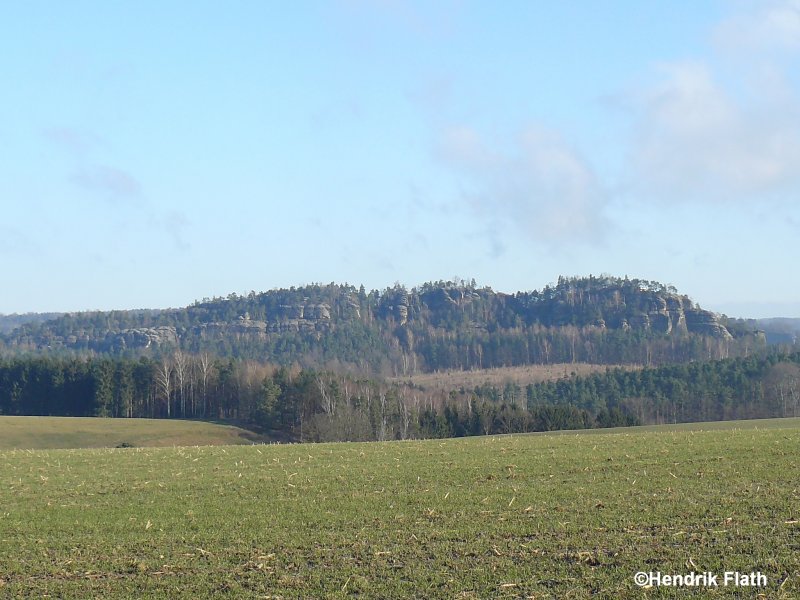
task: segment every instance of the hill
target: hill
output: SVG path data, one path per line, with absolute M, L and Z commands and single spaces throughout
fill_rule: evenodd
M 503 293 L 462 280 L 428 283 L 410 290 L 400 285 L 372 293 L 346 284 L 313 285 L 204 300 L 182 309 L 97 312 L 68 314 L 42 323 L 27 323 L 0 337 L 6 353 L 77 353 L 121 356 L 158 355 L 179 349 L 189 352 L 272 361 L 277 363 L 396 375 L 445 370 L 578 362 L 601 364 L 656 364 L 742 355 L 765 346 L 766 339 L 753 322 L 727 320 L 703 309 L 668 285 L 637 279 L 592 276 L 581 278 L 559 278 L 558 283 L 538 291 Z
M 0 449 L 55 449 L 115 447 L 119 446 L 148 447 L 193 446 L 247 444 L 264 441 L 258 434 L 234 426 L 195 421 L 144 419 L 112 419 L 85 417 L 0 416 Z

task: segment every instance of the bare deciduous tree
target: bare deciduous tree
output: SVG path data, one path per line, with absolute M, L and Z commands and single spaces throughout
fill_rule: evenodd
M 173 356 L 175 377 L 178 389 L 177 389 L 180 405 L 180 417 L 186 417 L 186 390 L 188 371 L 188 357 L 179 349 L 175 351 Z
M 166 404 L 166 415 L 169 419 L 171 415 L 172 376 L 173 372 L 173 366 L 171 361 L 167 357 L 163 357 L 156 372 L 156 381 L 160 392 Z
M 208 413 L 208 386 L 212 368 L 212 362 L 208 353 L 204 352 L 199 357 L 199 365 L 202 395 L 202 416 L 206 416 Z

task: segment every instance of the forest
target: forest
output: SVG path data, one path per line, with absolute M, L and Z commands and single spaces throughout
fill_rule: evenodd
M 609 368 L 606 372 L 526 385 L 478 385 L 471 389 L 430 390 L 417 386 L 326 371 L 285 367 L 244 360 L 214 359 L 208 354 L 192 355 L 179 351 L 161 359 L 18 357 L 0 359 L 0 414 L 211 419 L 243 422 L 275 435 L 275 439 L 305 441 L 411 439 L 713 420 L 800 416 L 800 353 L 781 353 L 631 370 Z

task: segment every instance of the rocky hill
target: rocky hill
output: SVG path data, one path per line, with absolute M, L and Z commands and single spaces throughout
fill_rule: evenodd
M 98 312 L 67 314 L 43 323 L 29 322 L 0 337 L 5 352 L 116 354 L 120 355 L 155 354 L 181 350 L 305 365 L 323 365 L 396 374 L 451 368 L 469 368 L 555 362 L 635 363 L 648 364 L 730 356 L 751 351 L 765 344 L 764 336 L 750 322 L 728 321 L 700 307 L 673 288 L 651 281 L 592 276 L 583 278 L 559 278 L 558 283 L 538 291 L 503 293 L 465 281 L 435 281 L 409 290 L 402 286 L 371 292 L 345 284 L 314 285 L 205 300 L 183 309 Z

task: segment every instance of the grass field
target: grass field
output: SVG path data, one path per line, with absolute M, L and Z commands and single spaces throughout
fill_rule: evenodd
M 205 422 L 173 420 L 131 419 L 115 419 L 68 417 L 0 416 L 0 450 L 17 449 L 113 448 L 123 444 L 139 447 L 166 446 L 250 444 L 261 439 L 256 434 L 236 427 Z
M 610 368 L 636 369 L 641 367 L 626 365 L 614 366 L 583 363 L 560 363 L 562 364 L 529 365 L 510 367 L 502 367 L 464 371 L 458 370 L 416 374 L 411 376 L 390 378 L 390 381 L 401 383 L 410 383 L 426 389 L 441 389 L 447 391 L 461 387 L 468 389 L 473 389 L 477 386 L 489 384 L 497 387 L 501 387 L 510 382 L 523 387 L 531 383 L 558 380 L 572 375 L 585 376 L 598 372 L 603 373 Z
M 634 574 L 639 571 L 669 574 L 709 571 L 719 574 L 719 587 L 699 589 L 701 597 L 800 598 L 800 487 L 796 461 L 800 451 L 800 420 L 775 420 L 677 428 L 639 428 L 599 433 L 543 434 L 413 442 L 266 446 L 0 451 L 0 597 L 110 598 L 408 598 L 682 598 L 699 590 L 635 587 Z M 763 572 L 768 584 L 760 588 L 723 587 L 722 572 Z

